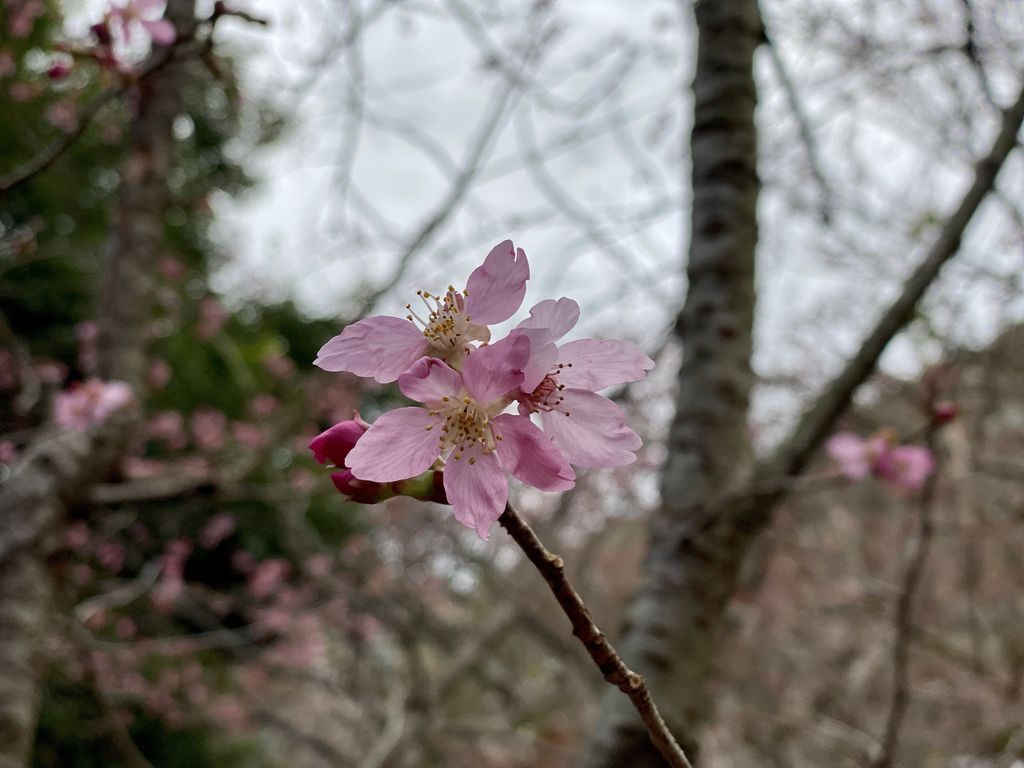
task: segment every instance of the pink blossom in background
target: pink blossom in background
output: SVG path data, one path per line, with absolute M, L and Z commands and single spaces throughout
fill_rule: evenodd
M 277 353 L 272 353 L 263 358 L 262 363 L 265 369 L 272 375 L 281 380 L 289 380 L 295 376 L 296 368 L 294 361 L 286 355 Z
M 40 360 L 35 363 L 36 373 L 44 383 L 53 385 L 62 383 L 67 378 L 68 372 L 67 366 L 55 360 Z
M 274 396 L 267 394 L 260 394 L 251 399 L 248 404 L 249 413 L 256 418 L 264 418 L 273 414 L 279 407 L 279 400 Z
M 184 277 L 187 271 L 186 267 L 184 263 L 172 256 L 165 256 L 160 259 L 158 266 L 158 270 L 163 277 L 169 280 L 178 281 Z
M 38 87 L 26 82 L 21 81 L 13 83 L 9 88 L 8 93 L 11 99 L 16 102 L 23 103 L 32 99 L 41 91 Z
M 451 285 L 443 296 L 419 290 L 418 295 L 423 307 L 406 306 L 409 313 L 405 319 L 389 316 L 370 317 L 350 325 L 321 348 L 314 364 L 326 371 L 348 372 L 386 383 L 394 381 L 422 356 L 431 356 L 458 366 L 464 356 L 467 345 L 474 341 L 488 342 L 491 334 L 486 326 L 507 320 L 521 306 L 530 272 L 526 254 L 507 240 L 493 248 L 480 266 L 471 273 L 464 291 L 458 292 Z
M 280 558 L 273 558 L 260 561 L 248 575 L 248 590 L 252 596 L 259 599 L 267 597 L 283 585 L 288 576 L 290 569 L 290 563 Z
M 7 440 L 0 440 L 0 463 L 5 464 L 9 464 L 13 462 L 17 455 L 17 448 L 14 442 Z
M 232 434 L 235 440 L 242 446 L 250 450 L 256 450 L 265 447 L 269 441 L 269 436 L 264 428 L 247 422 L 233 422 L 232 427 Z
M 7 4 L 10 15 L 8 19 L 8 28 L 12 37 L 17 39 L 24 38 L 31 34 L 36 19 L 44 15 L 46 11 L 44 3 L 40 0 L 20 0 L 14 3 L 8 2 Z
M 96 558 L 98 563 L 105 569 L 113 573 L 120 572 L 123 567 L 125 562 L 126 554 L 123 546 L 116 542 L 102 542 L 96 548 Z
M 150 364 L 147 373 L 147 383 L 153 389 L 159 391 L 164 389 L 172 377 L 173 372 L 168 362 L 161 358 L 156 358 Z
M 98 325 L 92 321 L 87 321 L 78 324 L 75 329 L 77 338 L 79 342 L 78 359 L 78 364 L 82 371 L 90 374 L 95 372 L 97 364 L 97 357 L 96 344 L 99 334 Z
M 62 133 L 73 133 L 78 130 L 78 104 L 67 98 L 56 101 L 46 107 L 46 122 Z
M 426 471 L 439 459 L 445 459 L 444 488 L 456 519 L 486 539 L 493 523 L 500 517 L 508 500 L 508 473 L 541 490 L 563 491 L 573 487 L 576 476 L 563 455 L 527 416 L 502 413 L 512 401 L 508 393 L 518 391 L 530 352 L 530 344 L 524 336 L 512 336 L 500 342 L 474 350 L 465 360 L 460 373 L 439 359 L 422 357 L 409 371 L 398 376 L 399 388 L 407 397 L 425 404 L 426 408 L 406 407 L 385 413 L 369 429 L 347 456 L 346 463 L 356 479 L 385 483 L 414 477 Z
M 832 436 L 826 444 L 826 452 L 835 461 L 843 475 L 852 480 L 860 480 L 872 475 L 900 490 L 911 492 L 919 490 L 934 470 L 934 457 L 927 448 L 907 445 L 894 445 L 895 437 L 890 431 L 884 431 L 864 439 L 852 432 L 841 432 Z
M 82 553 L 89 547 L 91 540 L 91 535 L 88 527 L 84 521 L 75 521 L 66 527 L 64 534 L 64 545 L 69 549 L 77 553 Z
M 898 488 L 911 492 L 921 489 L 934 470 L 935 466 L 934 457 L 928 449 L 919 446 L 903 445 L 894 447 L 884 453 L 880 459 L 876 471 L 879 477 Z
M 176 40 L 176 32 L 172 23 L 162 17 L 166 0 L 130 0 L 125 6 L 115 6 L 107 13 L 107 20 L 111 27 L 118 30 L 126 43 L 130 43 L 135 34 L 140 34 L 158 45 L 170 45 Z
M 5 77 L 15 72 L 16 70 L 16 62 L 13 56 L 7 51 L 0 51 L 0 77 Z
M 227 418 L 223 412 L 210 408 L 199 408 L 190 416 L 190 425 L 195 443 L 203 451 L 216 451 L 222 449 L 226 440 Z
M 530 310 L 530 318 L 519 323 L 512 334 L 523 334 L 530 341 L 530 355 L 518 396 L 520 414 L 539 413 L 544 431 L 572 464 L 587 468 L 608 468 L 630 464 L 636 460 L 635 452 L 642 444 L 640 437 L 625 424 L 625 415 L 617 405 L 596 392 L 612 386 L 642 380 L 655 362 L 628 341 L 584 339 L 570 342 L 559 347 L 556 343 L 575 326 L 579 316 L 579 306 L 572 298 L 542 301 Z
M 122 471 L 125 477 L 129 479 L 144 479 L 156 477 L 166 472 L 168 466 L 168 462 L 161 460 L 128 456 L 122 463 Z
M 229 314 L 218 298 L 207 296 L 200 300 L 198 307 L 198 316 L 197 333 L 203 340 L 208 340 L 219 333 L 229 318 Z
M 188 540 L 179 538 L 168 543 L 161 559 L 161 576 L 151 595 L 151 600 L 158 609 L 165 611 L 169 611 L 179 599 L 184 589 L 184 573 L 186 562 L 192 551 L 192 545 Z
M 103 423 L 115 412 L 127 406 L 134 398 L 130 385 L 124 382 L 116 381 L 105 382 L 98 379 L 91 379 L 73 385 L 56 396 L 54 407 L 55 422 L 63 429 L 83 431 Z
M 147 423 L 145 433 L 147 438 L 161 442 L 169 449 L 173 451 L 181 450 L 186 447 L 188 440 L 184 424 L 184 418 L 180 412 L 167 410 L 156 413 Z
M 237 526 L 236 518 L 229 513 L 219 513 L 210 519 L 199 532 L 197 540 L 202 547 L 209 549 L 216 548 L 226 539 L 233 534 Z

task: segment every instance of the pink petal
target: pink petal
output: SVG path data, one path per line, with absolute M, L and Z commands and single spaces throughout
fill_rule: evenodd
M 394 381 L 426 352 L 429 344 L 420 331 L 410 322 L 404 319 L 388 316 L 375 316 L 360 321 L 345 328 L 340 335 L 333 337 L 320 350 L 314 364 L 325 370 L 335 372 L 346 371 L 359 376 L 372 377 L 380 383 L 388 383 Z
M 654 367 L 654 361 L 629 341 L 584 339 L 567 343 L 559 349 L 558 362 L 567 365 L 559 373 L 558 382 L 568 387 L 596 391 L 619 384 L 643 379 L 647 371 Z
M 513 334 L 494 344 L 474 349 L 462 365 L 462 376 L 464 384 L 470 395 L 479 402 L 489 402 L 506 396 L 518 390 L 523 380 L 523 370 L 529 359 L 530 347 L 528 339 L 524 336 Z
M 376 420 L 347 456 L 346 463 L 357 479 L 379 482 L 391 482 L 416 476 L 428 469 L 439 456 L 440 417 L 429 415 L 426 409 L 414 407 L 405 407 L 386 413 Z
M 579 304 L 570 298 L 563 297 L 557 300 L 545 300 L 535 305 L 530 311 L 530 317 L 517 325 L 515 329 L 529 331 L 530 340 L 537 348 L 560 339 L 574 327 L 578 321 L 580 311 Z
M 542 412 L 541 417 L 545 432 L 573 465 L 588 468 L 622 466 L 633 462 L 637 459 L 634 453 L 643 443 L 638 435 L 625 424 L 625 415 L 617 405 L 603 396 L 588 391 L 576 389 L 566 389 L 560 394 L 564 398 L 558 411 Z
M 399 388 L 407 397 L 422 403 L 431 403 L 439 401 L 446 397 L 457 397 L 462 389 L 462 379 L 459 373 L 442 361 L 435 358 L 422 357 L 407 371 L 398 377 Z
M 521 390 L 527 393 L 532 393 L 548 373 L 554 371 L 558 357 L 558 347 L 553 343 L 548 343 L 538 349 L 532 347 L 533 351 L 525 369 Z
M 843 475 L 851 479 L 857 480 L 862 479 L 869 474 L 871 467 L 871 462 L 866 442 L 856 434 L 849 432 L 841 432 L 832 436 L 826 443 L 826 452 L 835 461 Z
M 496 442 L 496 452 L 503 466 L 517 478 L 523 482 L 545 491 L 566 491 L 574 486 L 575 474 L 565 457 L 547 436 L 527 417 L 505 414 L 496 417 L 492 422 L 495 435 L 502 438 Z
M 157 19 L 155 20 L 143 20 L 140 22 L 155 44 L 167 46 L 173 44 L 176 38 L 176 31 L 174 25 L 169 21 L 165 19 Z
M 522 249 L 516 250 L 511 240 L 506 240 L 494 247 L 481 265 L 472 272 L 467 282 L 465 305 L 465 312 L 474 322 L 486 325 L 502 322 L 510 317 L 520 306 L 525 295 L 526 283 L 530 275 L 528 261 Z
M 486 453 L 474 445 L 457 460 L 452 456 L 446 461 L 444 473 L 444 486 L 447 497 L 453 508 L 455 518 L 462 524 L 474 529 L 482 539 L 488 539 L 490 528 L 502 514 L 508 499 L 508 478 L 495 453 Z

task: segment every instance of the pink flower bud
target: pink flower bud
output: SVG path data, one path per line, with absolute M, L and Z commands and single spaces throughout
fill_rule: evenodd
M 314 438 L 309 445 L 317 461 L 321 464 L 332 464 L 336 467 L 343 468 L 348 454 L 366 431 L 369 425 L 357 417 L 357 419 L 340 422 Z

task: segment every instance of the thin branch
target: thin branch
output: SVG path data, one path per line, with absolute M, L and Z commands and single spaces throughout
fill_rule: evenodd
M 765 37 L 771 62 L 797 125 L 800 137 L 804 147 L 811 173 L 818 187 L 821 198 L 819 208 L 823 223 L 828 224 L 831 219 L 833 197 L 830 186 L 824 174 L 818 146 L 811 124 L 794 82 L 778 48 L 765 29 Z
M 994 187 L 997 176 L 1017 142 L 1017 135 L 1024 120 L 1024 88 L 1015 103 L 1003 113 L 1001 127 L 987 155 L 975 164 L 974 180 L 955 211 L 949 216 L 923 261 L 905 282 L 901 294 L 882 316 L 855 355 L 803 416 L 791 436 L 770 459 L 761 466 L 758 476 L 774 477 L 796 473 L 804 466 L 846 408 L 856 390 L 874 370 L 878 360 L 889 343 L 912 319 L 919 303 L 944 266 L 958 251 L 965 231 L 982 202 Z M 752 514 L 763 515 L 763 507 L 758 507 Z
M 694 768 L 668 728 L 655 703 L 643 677 L 629 669 L 614 648 L 594 622 L 581 597 L 566 578 L 563 559 L 548 551 L 527 523 L 509 503 L 498 522 L 509 534 L 544 578 L 558 603 L 572 624 L 574 634 L 582 643 L 607 682 L 615 686 L 628 697 L 645 724 L 652 742 L 672 768 Z
M 900 732 L 909 700 L 909 658 L 914 632 L 912 611 L 914 603 L 926 564 L 934 531 L 934 512 L 939 466 L 930 475 L 918 500 L 918 528 L 913 542 L 896 609 L 894 621 L 895 636 L 893 644 L 893 677 L 891 698 L 880 753 L 872 764 L 873 768 L 892 768 L 895 757 Z M 925 443 L 933 455 L 937 457 L 936 446 L 937 427 L 930 426 Z

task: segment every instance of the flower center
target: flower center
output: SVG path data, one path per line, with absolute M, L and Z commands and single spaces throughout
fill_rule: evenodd
M 565 385 L 558 383 L 556 379 L 563 369 L 571 367 L 572 363 L 563 364 L 559 363 L 555 369 L 542 379 L 533 392 L 523 397 L 521 401 L 533 412 L 543 411 L 548 412 L 557 411 L 569 416 L 570 412 L 563 410 L 562 403 L 565 399 L 560 393 L 565 389 Z
M 491 418 L 504 409 L 505 404 L 500 401 L 486 405 L 479 403 L 467 395 L 460 399 L 446 397 L 429 412 L 431 416 L 444 416 L 439 441 L 439 450 L 442 457 L 449 455 L 455 460 L 461 460 L 463 453 L 474 447 L 478 447 L 488 454 L 494 451 L 496 442 L 502 439 L 500 435 L 494 434 L 491 423 Z M 469 457 L 470 464 L 475 463 L 475 458 Z
M 426 317 L 421 317 L 409 303 L 405 306 L 409 313 L 405 318 L 418 326 L 431 345 L 441 351 L 441 357 L 454 358 L 459 362 L 469 351 L 465 343 L 474 340 L 489 341 L 489 333 L 485 327 L 472 323 L 471 318 L 465 314 L 465 292 L 456 291 L 450 284 L 445 295 L 437 295 L 418 289 L 417 295 L 426 307 Z

